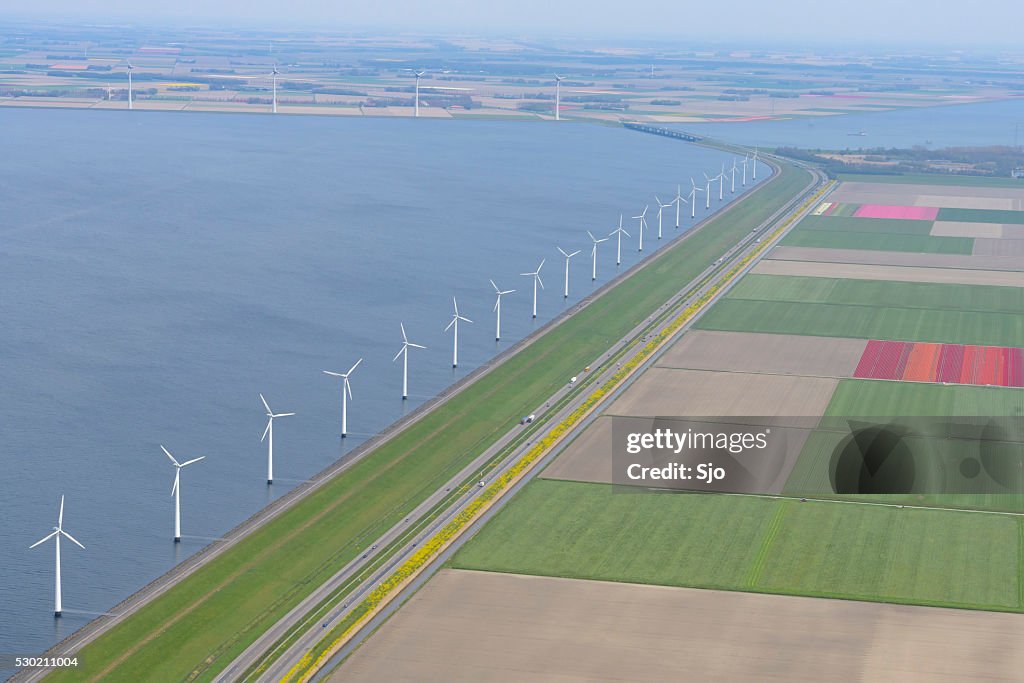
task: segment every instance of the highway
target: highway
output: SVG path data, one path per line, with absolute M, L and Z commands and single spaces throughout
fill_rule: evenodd
M 646 319 L 590 364 L 592 371 L 573 385 L 565 385 L 536 410 L 537 421 L 526 430 L 521 426 L 512 429 L 419 506 L 411 516 L 376 540 L 368 554 L 352 561 L 262 636 L 217 677 L 216 681 L 279 681 L 339 622 L 388 576 L 411 557 L 417 548 L 467 507 L 484 489 L 474 484 L 485 467 L 487 480 L 503 473 L 517 463 L 548 428 L 562 422 L 587 399 L 595 387 L 606 383 L 621 365 L 640 352 L 648 340 L 663 330 L 683 309 L 700 299 L 730 270 L 758 247 L 762 235 L 769 234 L 827 181 L 823 175 L 811 168 L 812 180 L 802 192 L 750 233 Z M 384 611 L 360 629 L 350 643 L 329 661 L 324 671 L 339 663 L 363 635 L 367 634 L 418 586 L 506 500 L 558 453 L 556 447 L 502 495 L 501 500 L 464 532 L 455 544 L 431 562 L 430 569 L 406 586 Z M 591 411 L 591 420 L 651 363 L 700 317 L 693 318 Z M 744 272 L 753 267 L 768 249 L 764 250 L 714 296 L 712 302 L 725 294 Z M 589 418 L 561 440 L 566 443 L 589 422 Z M 383 562 L 375 563 L 375 558 L 387 550 L 393 551 Z M 330 596 L 344 592 L 344 598 L 332 603 Z M 266 666 L 258 672 L 252 671 L 257 662 Z

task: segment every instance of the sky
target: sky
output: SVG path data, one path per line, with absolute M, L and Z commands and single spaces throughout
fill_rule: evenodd
M 1018 0 L 986 0 L 982 3 L 943 0 L 631 0 L 363 0 L 35 0 L 0 0 L 0 17 L 62 19 L 98 23 L 118 21 L 182 23 L 247 28 L 292 28 L 313 27 L 326 30 L 390 29 L 395 31 L 456 32 L 502 35 L 561 35 L 605 37 L 675 37 L 705 41 L 746 39 L 766 43 L 800 41 L 816 44 L 929 44 L 953 48 L 1019 45 L 1020 26 L 1024 23 L 1024 5 Z

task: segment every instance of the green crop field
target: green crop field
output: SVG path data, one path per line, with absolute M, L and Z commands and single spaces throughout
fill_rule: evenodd
M 991 223 L 1004 224 L 1024 224 L 1024 211 L 985 209 L 941 208 L 937 216 L 937 220 L 944 221 Z
M 913 234 L 887 234 L 875 232 L 832 230 L 795 230 L 787 235 L 780 243 L 784 246 L 830 248 L 922 253 L 951 254 L 971 254 L 973 250 L 973 238 L 936 236 Z
M 574 578 L 788 594 L 1024 612 L 1021 559 L 1024 540 L 1024 519 L 1010 516 L 943 510 L 904 509 L 842 503 L 703 494 L 619 493 L 607 485 L 537 479 L 528 486 L 452 559 L 451 564 L 460 568 Z
M 834 214 L 826 216 L 818 216 L 810 215 L 801 220 L 795 231 L 816 230 L 864 233 L 880 233 L 898 235 L 920 235 L 929 236 L 933 225 L 933 221 L 919 220 L 887 219 L 875 218 L 860 218 Z
M 680 243 L 653 257 L 647 266 L 501 366 L 302 501 L 96 639 L 77 653 L 86 664 L 75 670 L 54 671 L 49 678 L 56 681 L 152 681 L 209 680 L 264 631 L 368 545 L 372 539 L 394 524 L 516 423 L 519 418 L 649 314 L 808 183 L 808 174 L 787 164 L 778 178 Z
M 1011 346 L 1024 346 L 1024 318 L 1019 314 L 1021 290 L 1017 288 L 762 275 L 748 275 L 697 322 L 697 328 L 713 330 L 761 332 L 859 338 Z
M 989 177 L 940 174 L 906 174 L 898 175 L 839 173 L 835 175 L 839 181 L 846 182 L 935 185 L 945 186 L 988 187 L 1024 189 L 1024 181 L 1003 177 Z
M 950 437 L 954 431 L 940 422 L 913 420 L 915 416 L 938 417 L 958 416 L 1017 417 L 1024 415 L 1024 391 L 1014 388 L 848 379 L 839 384 L 820 427 L 810 435 L 785 486 L 787 495 L 802 496 L 831 495 L 832 459 L 854 424 L 875 423 L 874 418 L 895 418 L 894 423 L 908 430 L 905 441 L 914 456 L 915 482 L 914 493 L 877 495 L 861 494 L 856 499 L 922 505 L 1024 512 L 1024 494 L 1011 492 L 1024 490 L 1024 434 L 1016 421 L 999 430 L 998 440 L 984 445 L 986 469 L 969 477 L 963 476 L 959 468 L 965 458 L 978 458 L 982 451 L 978 440 Z
M 810 302 L 872 306 L 881 303 L 891 307 L 937 309 L 1012 313 L 1024 311 L 1024 288 L 1002 286 L 925 283 L 751 274 L 747 276 L 729 292 L 729 298 L 771 301 Z

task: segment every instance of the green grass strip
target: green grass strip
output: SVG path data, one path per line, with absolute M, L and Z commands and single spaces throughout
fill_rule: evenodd
M 988 209 L 941 208 L 935 220 L 944 221 L 989 223 L 1004 224 L 1024 224 L 1024 211 Z
M 755 588 L 760 581 L 761 575 L 768 557 L 771 545 L 781 529 L 783 517 L 788 507 L 786 503 L 778 505 L 753 563 L 747 575 L 745 582 L 745 588 Z
M 879 233 L 899 235 L 920 235 L 929 236 L 934 222 L 923 220 L 885 219 L 877 218 L 860 218 L 833 213 L 827 216 L 807 216 L 797 226 L 796 231 L 817 230 L 868 233 Z
M 890 184 L 912 184 L 946 186 L 1013 188 L 1019 189 L 1024 188 L 1024 181 L 1005 177 L 968 176 L 961 175 L 941 174 L 905 174 L 899 175 L 843 173 L 838 173 L 835 178 L 844 182 L 881 183 Z
M 909 234 L 888 234 L 859 231 L 825 230 L 798 230 L 789 234 L 781 243 L 784 246 L 871 250 L 900 252 L 971 255 L 973 249 L 973 238 L 961 237 L 951 237 Z

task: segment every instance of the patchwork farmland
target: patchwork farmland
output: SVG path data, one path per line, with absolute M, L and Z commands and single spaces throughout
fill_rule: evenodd
M 448 597 L 429 586 L 338 672 L 373 677 L 402 676 L 417 659 L 404 645 L 441 604 L 451 605 L 451 586 L 463 586 L 458 598 L 476 614 L 447 624 L 454 640 L 493 647 L 478 635 L 494 627 L 504 634 L 501 669 L 520 681 L 531 678 L 524 666 L 541 642 L 573 642 L 573 661 L 601 661 L 605 646 L 588 640 L 586 623 L 622 623 L 642 630 L 646 619 L 676 633 L 714 633 L 726 619 L 731 642 L 767 643 L 768 633 L 793 633 L 770 642 L 780 661 L 796 660 L 811 637 L 792 624 L 759 625 L 751 609 L 806 622 L 825 609 L 861 613 L 872 643 L 887 632 L 910 659 L 926 658 L 945 673 L 972 661 L 991 668 L 991 642 L 972 633 L 1024 635 L 1024 435 L 1011 428 L 982 455 L 938 430 L 907 436 L 923 481 L 944 483 L 938 488 L 889 492 L 873 489 L 839 490 L 833 474 L 848 418 L 1019 419 L 1024 415 L 1024 196 L 1022 188 L 845 181 L 608 406 L 454 558 L 444 580 Z M 779 475 L 761 495 L 654 491 L 613 485 L 612 436 L 614 422 L 672 417 L 749 424 L 768 417 L 791 429 Z M 877 654 L 838 635 L 814 641 L 822 660 L 850 655 L 875 663 Z M 527 612 L 506 606 L 525 581 L 545 586 L 545 599 Z M 465 659 L 441 667 L 452 679 L 473 675 L 477 649 L 469 647 Z M 949 632 L 921 636 L 917 621 L 948 624 Z M 700 672 L 701 649 L 683 645 L 681 650 Z M 646 641 L 635 643 L 618 658 L 644 657 Z M 742 678 L 746 653 L 762 652 L 752 645 L 730 664 Z M 900 678 L 901 673 L 866 666 L 871 678 Z M 579 667 L 558 672 L 566 677 L 594 674 Z M 680 605 L 670 616 L 659 610 L 666 603 Z M 627 599 L 598 602 L 619 590 Z M 954 679 L 982 675 L 963 669 Z M 599 671 L 614 671 L 614 656 Z

